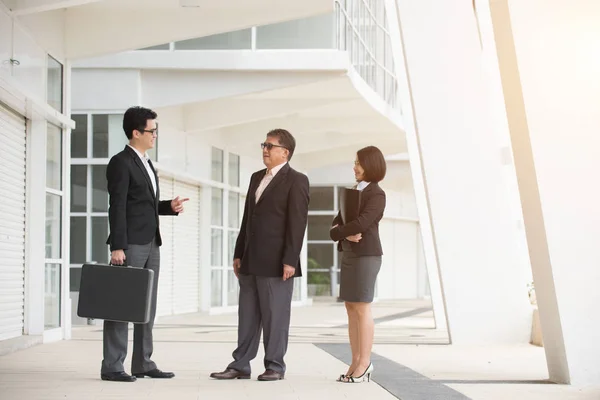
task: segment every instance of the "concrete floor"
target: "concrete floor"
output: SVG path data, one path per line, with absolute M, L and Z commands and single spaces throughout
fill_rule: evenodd
M 176 378 L 171 380 L 141 379 L 134 383 L 103 382 L 98 378 L 102 355 L 101 326 L 74 327 L 72 340 L 39 345 L 0 357 L 0 400 L 75 399 L 166 399 L 170 400 L 203 399 L 359 399 L 446 400 L 463 399 L 486 400 L 526 399 L 537 400 L 600 400 L 600 387 L 579 388 L 548 383 L 543 349 L 532 345 L 475 347 L 447 345 L 447 333 L 434 329 L 432 316 L 427 303 L 418 301 L 378 302 L 373 307 L 377 324 L 373 361 L 375 365 L 374 382 L 357 384 L 335 383 L 335 378 L 347 368 L 343 362 L 349 355 L 346 339 L 345 317 L 343 304 L 315 302 L 311 307 L 294 308 L 293 313 L 290 343 L 286 360 L 288 369 L 285 380 L 277 382 L 258 382 L 254 378 L 262 372 L 262 349 L 253 363 L 253 379 L 242 381 L 216 381 L 209 378 L 210 372 L 222 370 L 230 361 L 236 338 L 236 314 L 210 316 L 199 314 L 162 318 L 156 324 L 154 359 L 161 369 L 176 372 Z

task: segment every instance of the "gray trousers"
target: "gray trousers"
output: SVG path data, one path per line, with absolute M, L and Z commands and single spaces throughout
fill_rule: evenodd
M 144 245 L 129 245 L 129 249 L 125 250 L 126 262 L 127 266 L 148 268 L 154 270 L 154 282 L 151 300 L 150 321 L 146 324 L 134 324 L 133 352 L 132 356 L 131 373 L 134 374 L 146 372 L 156 368 L 156 364 L 150 359 L 153 352 L 153 341 L 152 332 L 156 311 L 157 293 L 160 264 L 160 251 L 155 238 L 151 243 Z M 124 371 L 124 361 L 127 355 L 128 335 L 128 323 L 124 322 L 106 321 L 105 319 L 103 333 L 103 357 L 101 373 L 119 372 Z
M 233 353 L 234 360 L 228 367 L 248 374 L 251 372 L 250 361 L 254 359 L 257 355 L 262 329 L 265 352 L 264 365 L 265 369 L 270 369 L 283 374 L 287 369 L 283 359 L 287 351 L 291 310 L 291 303 L 293 291 L 293 278 L 283 281 L 281 277 L 264 277 L 239 274 L 239 280 L 240 288 L 238 314 L 238 346 Z

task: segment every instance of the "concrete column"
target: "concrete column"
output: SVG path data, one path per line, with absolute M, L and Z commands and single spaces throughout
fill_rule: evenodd
M 46 191 L 46 146 L 47 122 L 44 117 L 30 110 L 27 131 L 27 158 L 26 197 L 26 251 L 25 260 L 26 268 L 25 291 L 25 335 L 42 335 L 44 331 L 45 259 L 45 249 Z
M 528 301 L 527 287 L 530 271 L 522 246 L 523 236 L 519 229 L 521 217 L 514 205 L 516 188 L 507 184 L 506 166 L 511 162 L 506 145 L 507 130 L 498 129 L 497 121 L 501 116 L 493 112 L 494 107 L 502 107 L 502 100 L 494 96 L 487 82 L 490 75 L 483 48 L 486 44 L 480 34 L 472 3 L 455 0 L 397 0 L 405 61 L 411 97 L 412 115 L 404 117 L 413 119 L 418 157 L 412 151 L 411 164 L 420 158 L 423 178 L 423 188 L 425 192 L 430 213 L 434 247 L 436 252 L 451 341 L 457 344 L 506 343 L 527 343 L 531 326 L 532 311 Z
M 598 288 L 600 281 L 600 190 L 596 189 L 599 169 L 600 128 L 600 3 L 592 0 L 499 0 L 491 2 L 491 6 L 503 87 L 513 147 L 543 336 L 550 376 L 553 381 L 579 385 L 600 382 L 600 344 L 598 340 L 600 292 Z

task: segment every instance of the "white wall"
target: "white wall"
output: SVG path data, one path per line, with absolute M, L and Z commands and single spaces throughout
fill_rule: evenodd
M 106 111 L 124 110 L 133 105 L 139 105 L 141 99 L 139 70 L 103 70 L 91 69 L 87 70 L 77 69 L 72 70 L 72 110 L 83 110 Z
M 61 321 L 61 329 L 54 331 L 48 336 L 44 326 L 45 248 L 44 244 L 46 227 L 45 217 L 46 181 L 46 146 L 47 124 L 51 123 L 63 129 L 63 150 L 67 148 L 70 123 L 67 110 L 61 114 L 47 104 L 47 59 L 48 53 L 65 65 L 64 54 L 64 42 L 60 36 L 61 28 L 59 19 L 49 19 L 43 27 L 52 31 L 42 43 L 27 25 L 9 15 L 4 3 L 0 2 L 0 101 L 6 104 L 28 120 L 26 133 L 27 139 L 26 219 L 25 286 L 25 335 L 42 335 L 46 341 L 70 337 L 69 304 L 67 278 L 68 266 L 64 261 L 62 266 Z M 68 176 L 64 176 L 63 170 L 62 228 L 61 251 L 65 260 L 68 253 L 68 243 L 64 240 L 69 231 L 69 224 L 65 222 L 63 211 L 69 208 L 70 194 Z M 63 105 L 69 105 L 69 69 L 67 64 L 65 68 Z M 18 61 L 10 65 L 9 58 Z
M 600 193 L 595 186 L 600 163 L 598 156 L 600 116 L 600 54 L 597 49 L 600 38 L 600 3 L 586 0 L 497 1 L 493 6 L 494 25 L 512 138 L 540 316 L 542 331 L 551 380 L 579 385 L 600 383 L 600 344 L 597 333 L 600 328 L 600 316 L 598 312 L 600 275 L 598 245 L 600 238 Z
M 0 60 L 9 60 L 12 55 L 12 22 L 11 17 L 7 14 L 0 11 Z M 10 74 L 11 67 L 10 64 L 2 62 L 4 63 L 0 63 L 0 70 L 5 74 Z
M 519 242 L 523 238 L 518 229 L 519 218 L 511 204 L 505 177 L 502 142 L 495 130 L 491 110 L 495 107 L 502 107 L 502 103 L 491 96 L 485 84 L 487 77 L 472 3 L 453 0 L 397 0 L 410 86 L 412 113 L 405 116 L 413 119 L 417 137 L 416 146 L 409 146 L 410 159 L 421 163 L 424 182 L 428 201 L 426 205 L 430 213 L 451 339 L 453 343 L 526 343 L 529 337 L 531 322 L 531 311 L 527 296 L 528 266 L 520 252 Z
M 19 17 L 19 20 L 26 29 L 31 33 L 38 45 L 42 47 L 55 58 L 59 60 L 65 60 L 65 23 L 66 19 L 64 10 L 55 10 L 42 13 L 36 13 Z
M 202 180 L 211 180 L 211 147 L 216 147 L 225 151 L 229 151 L 225 146 L 225 142 L 217 131 L 206 131 L 198 133 L 189 133 L 182 129 L 183 125 L 183 116 L 181 108 L 173 109 L 157 109 L 160 133 L 159 131 L 158 162 L 165 167 L 178 172 L 188 174 Z M 252 173 L 263 168 L 261 150 L 257 143 L 256 157 L 254 159 L 249 157 L 240 157 L 240 188 L 245 192 Z
M 25 91 L 38 98 L 45 100 L 46 96 L 46 60 L 47 54 L 31 37 L 21 26 L 15 24 L 13 32 L 13 53 L 12 57 L 17 60 L 21 64 L 12 66 L 12 75 Z
M 422 298 L 426 295 L 425 265 L 421 256 L 422 250 L 420 240 L 419 226 L 417 221 L 391 218 L 384 218 L 380 223 L 380 234 L 383 251 L 383 264 L 377 281 L 378 289 L 378 298 L 383 299 L 409 299 Z

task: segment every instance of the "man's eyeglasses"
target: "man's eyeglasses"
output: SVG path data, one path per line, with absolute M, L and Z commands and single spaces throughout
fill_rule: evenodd
M 143 130 L 140 132 L 145 133 L 147 132 L 152 134 L 153 135 L 158 135 L 158 129 L 154 129 L 150 130 Z
M 274 148 L 273 147 L 285 148 L 283 149 L 287 148 L 284 146 L 272 144 L 273 143 L 263 142 L 265 143 L 261 143 L 261 147 L 264 151 L 265 147 L 268 151 L 270 151 Z

